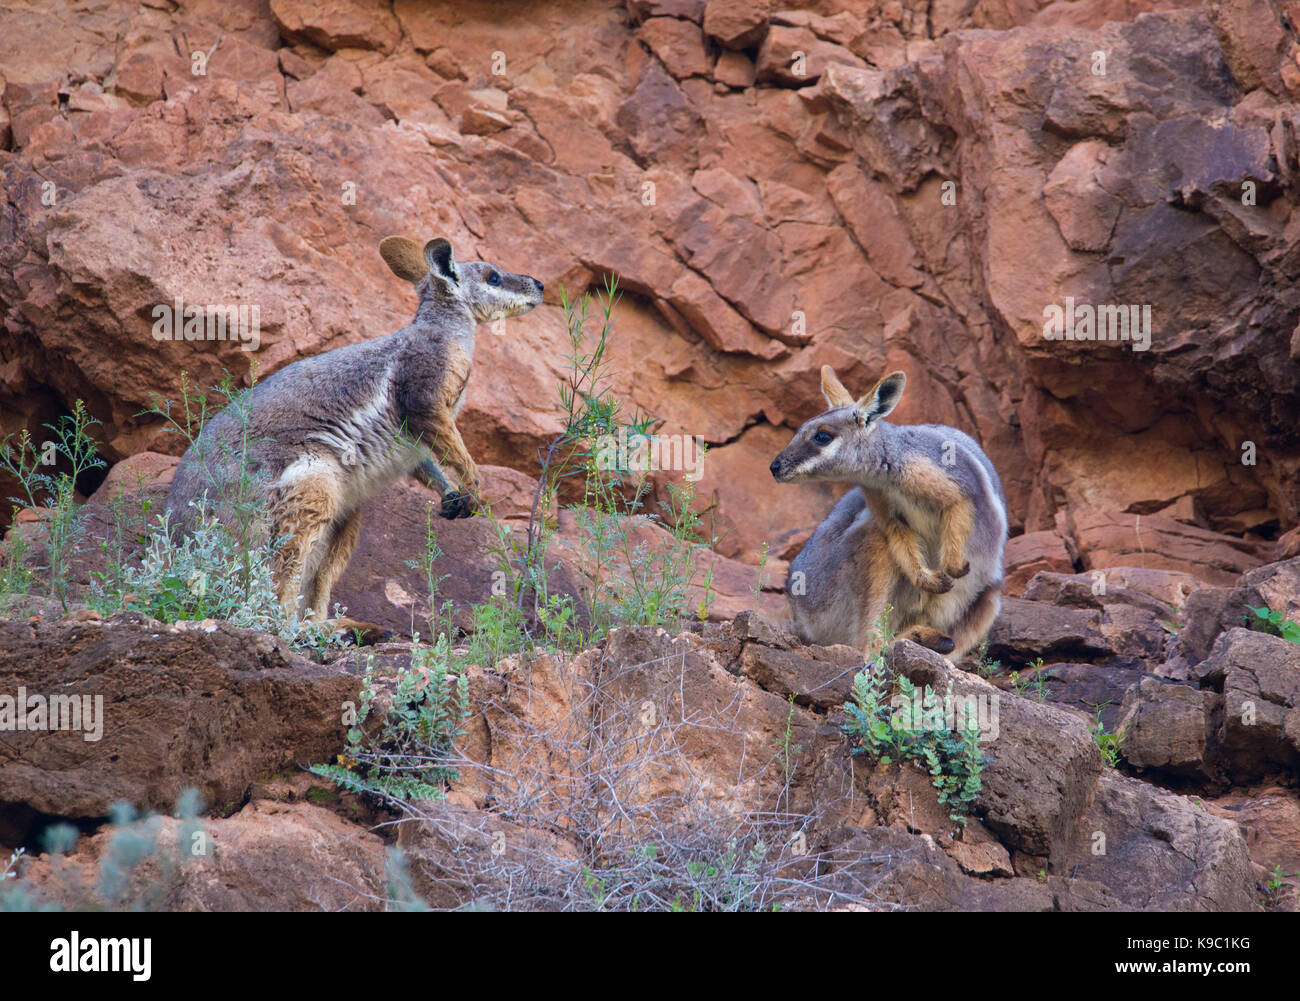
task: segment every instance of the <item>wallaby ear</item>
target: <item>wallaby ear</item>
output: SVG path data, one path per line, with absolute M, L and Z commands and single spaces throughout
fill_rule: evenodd
M 821 369 L 821 383 L 823 395 L 828 405 L 832 409 L 850 405 L 854 403 L 853 397 L 841 383 L 832 368 L 828 365 L 823 365 Z
M 452 283 L 458 283 L 458 274 L 451 244 L 445 238 L 437 238 L 429 241 L 424 248 L 424 256 L 429 272 Z
M 406 237 L 398 236 L 389 236 L 382 240 L 379 246 L 380 254 L 396 276 L 412 283 L 418 283 L 429 273 L 417 242 Z
M 898 404 L 908 379 L 903 371 L 896 371 L 881 379 L 872 390 L 857 401 L 857 421 L 864 426 L 869 422 L 887 416 Z

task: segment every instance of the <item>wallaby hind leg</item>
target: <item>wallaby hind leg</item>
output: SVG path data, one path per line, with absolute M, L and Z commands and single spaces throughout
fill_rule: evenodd
M 1001 586 L 993 585 L 981 592 L 952 630 L 952 638 L 955 645 L 953 657 L 961 657 L 977 646 L 987 634 L 997 617 L 1000 610 L 1001 598 Z
M 314 577 L 306 583 L 303 589 L 306 604 L 312 611 L 316 620 L 323 620 L 329 617 L 331 592 L 348 563 L 359 539 L 362 520 L 359 508 L 339 524 L 331 525 L 331 532 L 325 544 L 325 553 Z
M 892 588 L 898 571 L 883 533 L 874 531 L 867 538 L 865 544 L 859 552 L 859 558 L 865 562 L 860 571 L 866 580 L 866 602 L 862 608 L 860 623 L 862 639 L 860 645 L 865 657 L 870 660 L 880 653 L 884 645 L 884 635 L 881 628 L 881 622 L 889 606 Z M 890 628 L 886 621 L 884 628 Z
M 952 654 L 956 646 L 954 640 L 933 627 L 917 624 L 904 630 L 898 634 L 898 638 L 910 640 L 944 655 Z
M 385 641 L 392 638 L 392 632 L 374 623 L 341 616 L 330 617 L 330 597 L 334 586 L 348 564 L 359 540 L 362 520 L 359 508 L 341 522 L 331 526 L 331 531 L 323 545 L 324 553 L 313 577 L 303 585 L 304 606 L 310 609 L 316 622 L 328 622 L 334 631 L 355 637 L 358 643 L 365 644 Z
M 324 473 L 283 482 L 272 489 L 270 496 L 270 520 L 273 537 L 279 544 L 273 566 L 273 575 L 280 604 L 287 614 L 304 615 L 310 607 L 300 603 L 316 573 L 324 556 L 323 549 L 331 534 L 340 507 L 338 492 L 333 478 Z

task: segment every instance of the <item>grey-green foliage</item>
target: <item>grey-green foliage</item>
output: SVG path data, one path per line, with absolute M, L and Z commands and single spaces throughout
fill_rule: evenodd
M 687 615 L 687 594 L 695 574 L 695 551 L 701 540 L 699 515 L 693 508 L 694 486 L 668 483 L 665 516 L 641 514 L 649 481 L 637 482 L 629 499 L 623 494 L 618 474 L 597 468 L 593 461 L 587 477 L 583 504 L 573 507 L 587 571 L 584 590 L 593 623 L 591 640 L 598 640 L 616 625 L 631 624 L 679 628 Z M 657 523 L 667 531 L 662 544 L 652 545 L 638 537 L 637 527 L 641 520 Z M 706 593 L 703 618 L 712 593 Z
M 989 643 L 987 636 L 981 643 L 976 653 L 976 670 L 981 677 L 990 678 L 1002 669 L 1002 661 L 989 657 Z
M 17 878 L 17 865 L 19 861 L 25 854 L 25 850 L 21 847 L 14 850 L 3 867 L 0 867 L 0 885 L 8 880 Z
M 131 805 L 120 801 L 110 806 L 110 838 L 100 857 L 93 885 L 82 884 L 78 866 L 59 867 L 58 862 L 77 845 L 77 830 L 67 823 L 54 824 L 44 832 L 43 847 L 53 863 L 47 881 L 58 884 L 59 896 L 69 899 L 73 910 L 141 911 L 165 909 L 169 904 L 169 894 L 177 887 L 177 877 L 186 865 L 199 864 L 206 851 L 206 835 L 198 818 L 202 806 L 198 792 L 187 788 L 178 799 L 173 815 L 179 819 L 174 840 L 162 840 L 163 819 L 156 815 L 139 815 Z M 0 911 L 45 911 L 66 909 L 62 901 L 52 900 L 20 878 L 6 883 L 0 877 Z
M 857 674 L 853 682 L 853 701 L 843 706 L 850 719 L 844 727 L 853 743 L 852 753 L 869 755 L 882 763 L 914 761 L 927 771 L 942 803 L 948 806 L 952 819 L 963 824 L 982 788 L 982 771 L 986 760 L 979 747 L 980 728 L 969 706 L 959 731 L 949 728 L 939 699 L 927 684 L 919 695 L 914 684 L 904 676 L 897 678 L 897 694 L 903 705 L 896 709 L 890 696 L 894 688 L 884 668 L 882 659 Z
M 271 576 L 279 540 L 267 538 L 265 492 L 244 458 L 250 443 L 246 391 L 235 390 L 229 373 L 214 391 L 238 418 L 242 430 L 241 449 L 228 465 L 236 471 L 221 500 L 221 513 L 197 506 L 194 531 L 178 541 L 165 518 L 158 518 L 143 487 L 109 502 L 110 528 L 99 545 L 105 556 L 105 569 L 94 573 L 84 600 L 103 614 L 130 609 L 165 622 L 219 618 L 243 627 L 277 633 L 296 645 L 317 648 L 340 641 L 327 626 L 282 611 Z M 0 441 L 0 469 L 17 479 L 24 496 L 12 500 L 42 510 L 43 547 L 49 562 L 44 567 L 32 567 L 33 546 L 28 531 L 19 526 L 10 531 L 0 556 L 0 613 L 12 603 L 12 596 L 30 593 L 43 576 L 45 587 L 67 607 L 71 594 L 68 572 L 84 539 L 87 511 L 74 498 L 78 476 L 103 465 L 89 431 L 97 422 L 77 400 L 70 415 L 48 427 L 55 436 L 49 446 L 38 445 L 27 431 Z M 146 414 L 163 417 L 167 430 L 193 444 L 209 413 L 205 397 L 192 391 L 182 372 L 183 412 L 157 397 Z M 49 453 L 63 458 L 66 469 L 55 473 L 45 461 Z
M 630 447 L 650 435 L 658 422 L 643 413 L 626 416 L 624 403 L 613 391 L 606 376 L 606 354 L 613 329 L 613 311 L 619 297 L 617 279 L 610 278 L 598 300 L 600 316 L 593 316 L 591 295 L 573 301 L 561 290 L 571 344 L 559 389 L 561 433 L 538 453 L 541 471 L 523 547 L 498 546 L 503 566 L 513 583 L 512 597 L 541 626 L 546 638 L 558 647 L 557 637 L 573 648 L 599 641 L 615 625 L 636 624 L 680 627 L 686 614 L 687 592 L 696 574 L 694 560 L 697 547 L 717 540 L 702 538 L 700 516 L 694 509 L 694 483 L 668 484 L 662 513 L 649 512 L 646 504 L 652 484 L 644 472 L 609 463 L 609 442 L 626 440 Z M 573 561 L 589 617 L 587 628 L 578 629 L 570 600 L 549 594 L 548 561 L 554 544 L 561 489 L 580 498 L 569 506 L 577 527 Z M 648 544 L 636 529 L 647 520 L 667 530 L 661 543 Z M 712 598 L 711 575 L 706 574 L 704 599 L 696 613 L 705 615 Z
M 459 776 L 448 762 L 456 740 L 463 736 L 469 709 L 468 679 L 463 671 L 453 677 L 449 640 L 444 633 L 433 645 L 414 644 L 410 667 L 398 675 L 388 710 L 376 733 L 368 735 L 365 729 L 375 702 L 374 657 L 368 657 L 356 719 L 347 734 L 345 750 L 334 763 L 313 765 L 311 771 L 355 793 L 373 795 L 385 805 L 442 798 L 444 785 Z
M 386 850 L 387 910 L 401 912 L 422 912 L 430 909 L 427 903 L 418 895 L 413 886 L 405 854 L 399 846 L 393 845 Z
M 167 623 L 183 620 L 221 619 L 240 627 L 281 635 L 295 646 L 321 648 L 342 641 L 327 624 L 283 611 L 272 574 L 276 545 L 269 540 L 251 543 L 239 540 L 216 515 L 199 504 L 193 528 L 177 543 L 164 516 L 147 538 L 139 560 L 115 569 L 113 586 L 123 589 L 116 593 L 107 590 L 103 579 L 92 583 L 92 591 L 100 608 L 126 607 Z
M 108 500 L 107 511 L 111 520 L 108 530 L 98 544 L 104 560 L 104 570 L 92 571 L 90 593 L 84 598 L 89 605 L 106 615 L 120 609 L 129 593 L 125 573 L 148 543 L 150 530 L 155 519 L 154 501 L 146 489 L 142 474 L 136 473 L 137 480 L 134 491 L 125 491 Z
M 299 645 L 319 646 L 329 641 L 329 633 L 318 624 L 305 623 L 299 615 L 285 613 L 281 608 L 272 574 L 278 548 L 287 540 L 271 538 L 264 477 L 249 467 L 248 456 L 253 445 L 248 390 L 237 389 L 229 372 L 212 392 L 236 422 L 238 441 L 234 447 L 219 441 L 208 442 L 200 436 L 210 413 L 206 396 L 192 391 L 183 372 L 181 408 L 156 396 L 143 414 L 163 418 L 165 431 L 181 436 L 189 446 L 217 449 L 221 454 L 200 456 L 206 466 L 227 471 L 217 498 L 192 502 L 192 530 L 178 540 L 164 516 L 156 522 L 146 536 L 139 562 L 115 569 L 116 594 L 98 594 L 101 605 L 109 606 L 115 596 L 135 609 L 165 622 L 220 618 L 242 627 L 281 634 Z
M 0 614 L 9 614 L 13 606 L 33 589 L 34 579 L 29 553 L 30 544 L 26 534 L 19 526 L 13 526 L 0 547 Z

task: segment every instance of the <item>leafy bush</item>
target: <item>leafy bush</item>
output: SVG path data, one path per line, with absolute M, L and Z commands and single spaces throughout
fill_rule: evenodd
M 1300 624 L 1285 619 L 1282 611 L 1275 611 L 1265 606 L 1259 607 L 1247 606 L 1249 611 L 1254 615 L 1254 620 L 1246 620 L 1253 623 L 1255 629 L 1280 636 L 1289 642 L 1300 644 Z
M 1102 711 L 1108 703 L 1090 703 L 1096 714 L 1094 722 L 1090 726 L 1090 732 L 1096 745 L 1100 752 L 1105 766 L 1109 768 L 1117 768 L 1122 756 L 1122 745 L 1126 737 L 1126 732 L 1109 733 L 1102 719 Z
M 86 883 L 78 865 L 62 865 L 62 858 L 76 846 L 77 830 L 66 823 L 56 824 L 45 830 L 44 847 L 54 867 L 47 881 L 57 902 L 53 902 L 18 878 L 7 884 L 3 883 L 20 854 L 16 852 L 0 877 L 0 911 L 100 910 L 137 911 L 166 909 L 183 867 L 207 855 L 210 841 L 198 819 L 201 805 L 197 791 L 189 788 L 180 795 L 173 815 L 181 821 L 176 829 L 174 842 L 162 840 L 162 817 L 138 814 L 129 803 L 115 802 L 110 809 L 110 838 L 99 860 L 93 884 Z
M 692 484 L 670 484 L 663 514 L 648 513 L 646 503 L 651 484 L 645 471 L 610 468 L 601 459 L 601 443 L 622 436 L 634 443 L 650 435 L 658 422 L 646 415 L 624 416 L 624 407 L 607 384 L 604 368 L 618 294 L 617 280 L 611 277 L 598 298 L 600 314 L 597 330 L 587 330 L 593 301 L 589 294 L 574 302 L 561 290 L 570 342 L 566 374 L 559 386 L 561 433 L 538 453 L 540 473 L 523 546 L 503 542 L 496 551 L 502 567 L 513 582 L 512 598 L 530 614 L 524 628 L 530 638 L 536 634 L 560 648 L 574 648 L 598 641 L 618 624 L 637 624 L 681 627 L 686 611 L 687 592 L 695 577 L 695 554 L 699 545 L 717 542 L 703 537 Z M 562 488 L 574 492 L 580 478 L 579 500 L 570 506 L 579 530 L 571 564 L 581 578 L 581 590 L 590 618 L 587 629 L 577 629 L 572 602 L 549 594 L 548 562 L 554 543 Z M 660 525 L 668 531 L 662 544 L 652 545 L 640 539 L 637 528 L 647 522 Z M 703 614 L 712 600 L 711 573 L 704 580 Z
M 981 754 L 978 744 L 981 729 L 968 711 L 959 732 L 946 727 L 942 712 L 933 712 L 937 699 L 929 685 L 925 686 L 919 698 L 914 684 L 906 677 L 897 678 L 897 694 L 904 707 L 895 711 L 890 695 L 892 688 L 882 661 L 877 660 L 874 670 L 871 665 L 853 677 L 853 701 L 843 706 L 850 719 L 845 728 L 853 744 L 852 753 L 871 755 L 882 763 L 916 761 L 928 772 L 941 802 L 949 807 L 952 819 L 962 824 L 982 789 L 982 771 L 987 759 Z
M 415 644 L 410 668 L 399 674 L 388 710 L 376 735 L 368 736 L 364 730 L 373 708 L 375 697 L 373 657 L 368 658 L 357 716 L 348 732 L 346 748 L 335 764 L 313 765 L 310 770 L 353 792 L 370 796 L 389 807 L 417 800 L 442 799 L 444 785 L 459 776 L 447 763 L 455 741 L 464 735 L 464 724 L 469 712 L 468 680 L 463 672 L 454 677 L 450 662 L 450 645 L 445 633 L 431 646 Z
M 299 647 L 321 648 L 342 641 L 328 624 L 287 614 L 280 605 L 271 570 L 276 547 L 270 540 L 251 545 L 232 536 L 224 522 L 199 505 L 195 527 L 177 544 L 164 516 L 149 535 L 138 564 L 129 564 L 116 568 L 111 590 L 102 579 L 92 583 L 93 602 L 101 608 L 128 608 L 168 624 L 183 620 L 223 619 L 238 627 L 278 634 Z

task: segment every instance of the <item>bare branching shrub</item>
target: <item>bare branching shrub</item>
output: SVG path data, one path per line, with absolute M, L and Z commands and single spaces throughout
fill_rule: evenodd
M 464 736 L 441 762 L 459 775 L 442 800 L 389 799 L 409 881 L 416 896 L 430 907 L 517 910 L 690 910 L 723 911 L 892 906 L 872 891 L 889 866 L 863 866 L 863 857 L 821 843 L 822 811 L 792 808 L 791 781 L 799 750 L 779 728 L 771 740 L 746 702 L 745 687 L 720 668 L 677 653 L 629 665 L 604 650 L 513 658 L 473 678 L 474 710 Z

